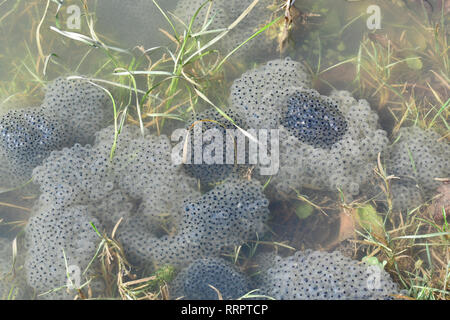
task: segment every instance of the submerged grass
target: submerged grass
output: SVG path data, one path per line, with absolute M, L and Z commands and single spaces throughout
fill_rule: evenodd
M 398 296 L 404 299 L 449 299 L 450 291 L 448 285 L 449 281 L 450 253 L 450 234 L 446 217 L 445 208 L 442 208 L 442 223 L 437 222 L 431 202 L 425 203 L 416 208 L 411 210 L 405 215 L 392 212 L 392 201 L 389 186 L 391 180 L 396 178 L 384 174 L 384 169 L 380 164 L 376 171 L 379 184 L 385 199 L 386 206 L 378 206 L 372 201 L 361 202 L 357 200 L 349 204 L 344 204 L 345 210 L 355 217 L 359 208 L 371 208 L 370 220 L 366 219 L 364 224 L 358 224 L 355 237 L 351 241 L 358 247 L 357 251 L 367 257 L 376 257 L 388 272 L 398 281 L 401 289 L 406 290 L 406 296 Z
M 387 110 L 394 121 L 391 130 L 392 135 L 396 134 L 402 125 L 414 125 L 426 129 L 432 129 L 442 134 L 444 140 L 450 139 L 448 119 L 450 113 L 449 104 L 448 24 L 442 7 L 439 21 L 432 21 L 424 9 L 424 19 L 420 19 L 418 14 L 407 12 L 413 22 L 411 26 L 400 26 L 397 34 L 390 31 L 389 35 L 377 33 L 370 34 L 361 44 L 357 58 L 357 79 L 360 95 L 377 100 L 380 111 Z M 381 239 L 368 229 L 359 235 L 367 255 L 375 255 L 380 259 L 387 261 L 386 267 L 408 291 L 408 295 L 417 299 L 449 299 L 450 236 L 444 207 L 442 207 L 442 219 L 437 219 L 432 209 L 431 200 L 410 211 L 404 216 L 393 213 L 389 187 L 389 181 L 396 177 L 386 177 L 380 162 L 377 171 L 386 198 L 387 208 L 383 225 L 383 234 Z M 405 37 L 405 32 L 414 31 L 415 39 Z M 409 152 L 413 168 L 416 169 L 412 156 Z

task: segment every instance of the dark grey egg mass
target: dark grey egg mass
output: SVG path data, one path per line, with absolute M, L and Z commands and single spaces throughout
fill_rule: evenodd
M 9 112 L 0 118 L 0 139 L 1 149 L 10 163 L 13 171 L 17 169 L 16 174 L 21 175 L 25 174 L 30 175 L 33 168 L 42 163 L 42 160 L 48 156 L 52 150 L 59 149 L 73 142 L 60 124 L 43 116 L 38 110 L 14 110 Z
M 95 85 L 84 80 L 64 78 L 60 77 L 49 83 L 46 87 L 45 99 L 40 107 L 12 110 L 0 117 L 0 171 L 0 183 L 7 188 L 15 187 L 28 181 L 31 177 L 32 170 L 46 159 L 52 151 L 59 150 L 65 147 L 70 147 L 76 143 L 84 145 L 90 143 L 94 140 L 95 133 L 105 126 L 108 120 L 108 99 L 106 93 Z
M 326 149 L 330 149 L 333 145 L 341 139 L 347 130 L 347 122 L 344 116 L 339 110 L 337 105 L 313 96 L 305 92 L 297 92 L 288 98 L 286 110 L 283 115 L 281 122 L 289 131 L 301 141 L 310 145 Z
M 223 153 L 221 156 L 222 163 L 211 163 L 213 164 L 204 163 L 196 164 L 195 161 L 194 130 L 191 130 L 191 148 L 190 152 L 191 158 L 189 164 L 184 164 L 184 171 L 190 176 L 200 180 L 202 184 L 212 184 L 220 182 L 224 180 L 233 172 L 234 164 L 226 164 L 226 129 L 233 129 L 233 125 L 230 123 L 220 114 L 215 110 L 209 109 L 191 118 L 187 128 L 201 124 L 202 130 L 202 135 L 204 135 L 207 130 L 215 129 L 222 138 L 222 149 Z M 202 154 L 204 154 L 206 147 L 215 142 L 214 137 L 211 141 L 205 142 L 202 146 Z M 210 156 L 215 157 L 215 149 Z
M 174 289 L 175 287 L 174 298 L 181 296 L 189 300 L 218 300 L 218 293 L 209 286 L 212 286 L 217 289 L 225 300 L 236 299 L 242 296 L 249 291 L 248 283 L 244 275 L 240 273 L 231 265 L 224 260 L 216 258 L 207 258 L 198 260 L 182 271 L 175 281 Z

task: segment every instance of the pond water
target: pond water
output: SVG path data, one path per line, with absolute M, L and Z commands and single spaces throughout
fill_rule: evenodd
M 386 299 L 403 296 L 438 298 L 449 296 L 439 265 L 448 269 L 448 228 L 445 212 L 448 205 L 450 166 L 448 22 L 450 7 L 448 1 L 328 0 L 193 1 L 181 0 L 90 0 L 84 1 L 0 0 L 0 247 L 0 299 L 65 299 L 98 297 L 123 299 L 187 297 L 193 299 L 217 298 L 206 284 L 212 284 L 228 299 L 237 299 L 252 290 L 279 299 L 335 299 Z M 439 287 L 439 292 L 418 293 L 407 278 L 424 259 L 431 269 L 429 286 Z M 322 279 L 315 271 L 322 269 L 339 284 L 332 286 L 326 280 L 307 292 L 303 279 Z M 99 271 L 105 248 L 104 236 L 116 261 L 103 274 Z M 157 280 L 129 286 L 116 286 L 118 273 L 124 282 L 156 275 Z M 409 236 L 409 231 L 423 234 L 416 243 L 391 242 L 391 238 Z M 382 283 L 375 289 L 365 280 L 374 264 Z M 349 289 L 347 265 L 352 264 L 360 287 Z M 424 258 L 422 238 L 434 246 L 433 258 Z M 231 162 L 221 151 L 231 149 Z M 124 246 L 124 252 L 114 248 L 115 241 Z M 13 243 L 19 249 L 12 260 Z M 132 271 L 121 274 L 118 270 L 125 267 Z M 289 289 L 292 277 L 297 291 Z M 328 265 L 339 271 L 328 273 Z

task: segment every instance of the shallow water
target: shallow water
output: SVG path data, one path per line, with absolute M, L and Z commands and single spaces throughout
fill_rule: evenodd
M 373 112 L 378 115 L 380 128 L 384 129 L 392 143 L 401 126 L 419 125 L 430 128 L 448 140 L 448 106 L 439 111 L 448 98 L 448 60 L 442 52 L 449 48 L 436 49 L 441 43 L 430 38 L 432 27 L 449 21 L 449 8 L 445 1 L 391 1 L 297 0 L 292 11 L 294 21 L 288 36 L 282 44 L 276 42 L 282 31 L 282 23 L 243 47 L 244 53 L 224 64 L 225 73 L 194 87 L 204 89 L 210 100 L 227 110 L 228 98 L 233 81 L 246 71 L 274 59 L 289 57 L 295 61 L 301 61 L 312 78 L 311 87 L 324 95 L 329 95 L 333 89 L 347 90 L 357 99 L 367 99 Z M 50 0 L 47 9 L 45 1 L 0 0 L 0 116 L 15 108 L 38 106 L 43 102 L 45 85 L 57 77 L 71 75 L 84 75 L 105 80 L 99 84 L 107 86 L 106 81 L 131 86 L 131 90 L 120 90 L 115 85 L 111 90 L 119 110 L 129 105 L 131 119 L 137 120 L 135 90 L 127 79 L 112 75 L 113 71 L 124 71 L 123 67 L 128 66 L 132 70 L 142 70 L 150 60 L 156 61 L 162 57 L 170 57 L 169 50 L 176 51 L 173 41 L 159 30 L 171 31 L 171 27 L 151 1 L 133 1 L 133 7 L 126 1 L 97 2 L 93 0 L 87 1 L 88 7 L 94 21 L 93 27 L 99 40 L 109 48 L 109 55 L 103 50 L 88 26 L 89 17 L 77 1 L 66 1 L 60 8 Z M 283 200 L 269 182 L 265 193 L 270 202 L 271 217 L 268 222 L 271 236 L 263 239 L 262 252 L 275 248 L 285 255 L 292 255 L 293 249 L 335 249 L 348 250 L 342 244 L 348 230 L 343 227 L 342 195 L 307 184 L 295 195 Z M 21 234 L 40 193 L 37 187 L 17 185 L 17 190 L 7 191 L 11 186 L 0 180 L 0 237 L 12 239 Z M 200 99 L 188 99 L 196 94 L 191 90 L 168 99 L 172 106 L 179 104 L 184 106 L 174 111 L 175 117 L 188 119 L 191 104 L 200 110 L 212 107 Z M 157 126 L 151 125 L 151 131 L 170 135 L 173 128 L 185 127 L 182 121 L 166 119 Z M 357 195 L 343 200 L 348 202 L 375 197 L 373 189 L 361 187 Z M 144 92 L 154 85 L 148 78 L 136 76 L 136 87 Z M 174 13 L 178 0 L 160 1 L 163 10 Z M 223 57 L 233 49 L 228 43 L 222 46 L 215 47 Z M 381 200 L 375 207 L 380 212 L 387 212 L 386 200 Z M 263 25 L 247 30 L 244 19 L 240 31 L 253 33 Z M 162 234 L 169 234 L 167 224 L 157 231 Z M 267 23 L 272 20 L 269 14 L 257 21 Z M 246 255 L 253 250 L 250 245 L 241 249 Z M 142 199 L 133 203 L 134 208 L 140 206 Z M 113 124 L 111 107 L 109 125 Z M 374 176 L 370 184 L 379 183 Z M 365 255 L 359 252 L 356 258 L 360 259 Z M 141 53 L 148 49 L 148 56 Z M 161 100 L 159 95 L 152 102 Z M 249 19 L 256 18 L 250 12 Z M 443 33 L 448 37 L 448 29 Z M 158 92 L 162 96 L 168 92 Z

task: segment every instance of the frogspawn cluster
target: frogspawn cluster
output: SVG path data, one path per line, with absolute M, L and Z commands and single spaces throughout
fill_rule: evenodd
M 42 193 L 33 211 L 33 215 L 27 226 L 26 244 L 28 249 L 26 264 L 28 284 L 41 293 L 66 285 L 67 279 L 66 265 L 72 266 L 85 276 L 90 274 L 87 270 L 101 240 L 95 230 L 111 230 L 120 218 L 125 218 L 116 233 L 123 246 L 128 257 L 135 263 L 159 266 L 167 264 L 183 266 L 203 257 L 216 257 L 225 246 L 240 245 L 258 232 L 262 233 L 269 213 L 268 203 L 258 182 L 241 180 L 231 176 L 221 185 L 202 195 L 197 190 L 195 180 L 187 176 L 180 165 L 172 165 L 170 142 L 166 135 L 156 136 L 146 132 L 143 137 L 138 128 L 125 126 L 117 141 L 114 156 L 110 157 L 114 139 L 114 130 L 111 126 L 97 133 L 95 144 L 85 146 L 77 145 L 52 153 L 33 173 L 33 180 L 39 184 Z M 95 282 L 95 289 L 101 292 L 101 285 Z
M 106 116 L 104 108 L 106 97 L 100 88 L 83 81 L 58 79 L 49 86 L 44 103 L 38 110 L 10 111 L 0 121 L 2 136 L 1 156 L 14 168 L 29 170 L 42 191 L 26 228 L 25 245 L 27 252 L 24 264 L 26 280 L 39 296 L 45 298 L 70 298 L 87 281 L 93 294 L 101 296 L 104 289 L 102 282 L 93 278 L 95 265 L 94 258 L 102 239 L 99 233 L 108 232 L 118 225 L 116 236 L 123 246 L 126 255 L 134 264 L 157 267 L 169 264 L 182 270 L 173 283 L 174 295 L 192 299 L 218 298 L 216 288 L 226 300 L 239 298 L 252 289 L 259 289 L 260 294 L 280 299 L 390 299 L 397 291 L 397 287 L 383 270 L 346 258 L 339 254 L 306 250 L 285 258 L 262 255 L 261 272 L 257 279 L 250 279 L 219 257 L 227 247 L 239 246 L 257 235 L 263 234 L 269 214 L 269 202 L 258 179 L 244 179 L 233 173 L 232 166 L 214 167 L 177 165 L 172 162 L 172 145 L 167 135 L 158 136 L 131 126 L 125 126 L 116 138 L 114 126 L 100 130 Z M 327 97 L 310 88 L 310 80 L 302 64 L 288 59 L 271 61 L 242 75 L 232 86 L 229 115 L 244 129 L 278 129 L 280 133 L 280 171 L 272 177 L 270 183 L 279 195 L 304 187 L 332 191 L 341 190 L 350 196 L 358 194 L 360 187 L 370 179 L 378 154 L 387 151 L 387 170 L 402 180 L 393 183 L 394 200 L 402 207 L 415 199 L 413 186 L 404 182 L 411 179 L 427 193 L 437 186 L 436 177 L 448 175 L 449 162 L 448 145 L 440 141 L 436 134 L 415 128 L 400 129 L 400 137 L 389 148 L 386 133 L 378 127 L 378 117 L 365 100 L 356 100 L 347 91 L 334 91 Z M 234 127 L 227 123 L 222 127 L 218 112 L 207 112 L 193 118 L 191 123 L 207 119 L 205 129 L 216 128 L 223 134 L 225 129 Z M 212 189 L 202 194 L 198 189 L 197 180 L 216 185 Z M 68 292 L 68 279 L 75 283 Z M 90 117 L 94 112 L 99 118 Z
M 399 293 L 397 286 L 386 272 L 378 266 L 372 266 L 347 258 L 337 251 L 331 253 L 318 251 L 307 250 L 297 252 L 293 255 L 285 258 L 272 254 L 261 257 L 262 262 L 261 267 L 262 271 L 257 282 L 260 289 L 260 293 L 280 300 L 380 300 L 393 299 L 395 294 Z
M 395 176 L 391 183 L 391 190 L 394 209 L 401 210 L 413 209 L 423 203 L 423 199 L 429 197 L 432 193 L 440 184 L 439 178 L 443 179 L 450 177 L 450 145 L 443 140 L 437 133 L 430 130 L 424 130 L 418 127 L 405 127 L 400 129 L 393 144 L 389 147 L 389 153 L 387 161 L 387 170 L 388 174 Z
M 84 80 L 76 79 L 58 78 L 47 86 L 44 100 L 41 106 L 33 108 L 10 110 L 0 118 L 0 176 L 4 187 L 15 187 L 28 181 L 31 177 L 32 170 L 48 157 L 53 150 L 59 150 L 65 147 L 69 147 L 76 143 L 85 144 L 93 141 L 94 134 L 104 126 L 108 118 L 107 95 L 102 89 Z
M 170 285 L 173 298 L 181 298 L 189 300 L 217 300 L 221 298 L 225 300 L 234 300 L 240 298 L 249 292 L 250 283 L 248 279 L 232 265 L 228 262 L 220 258 L 210 258 L 206 259 L 200 259 L 194 262 L 180 272 L 175 279 Z
M 271 183 L 279 194 L 288 194 L 303 187 L 334 191 L 341 190 L 349 196 L 357 195 L 361 185 L 367 182 L 375 165 L 378 154 L 386 149 L 388 141 L 386 132 L 379 128 L 377 114 L 373 112 L 366 100 L 356 100 L 347 91 L 333 91 L 330 96 L 324 96 L 309 87 L 311 81 L 302 64 L 288 58 L 281 60 L 273 60 L 259 67 L 244 73 L 239 79 L 235 80 L 231 88 L 230 105 L 232 112 L 245 121 L 248 129 L 278 129 L 280 137 L 279 157 L 280 161 L 280 171 L 272 177 Z

